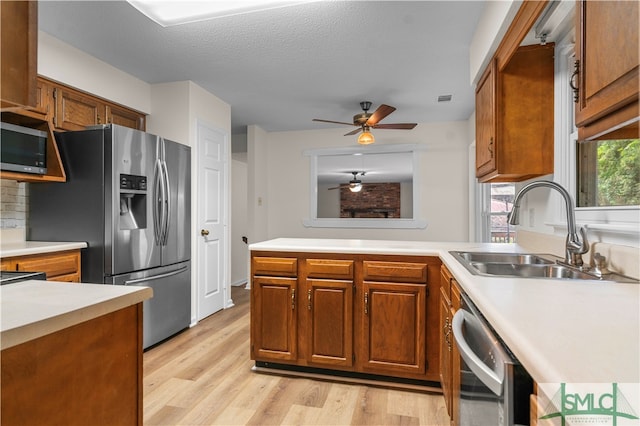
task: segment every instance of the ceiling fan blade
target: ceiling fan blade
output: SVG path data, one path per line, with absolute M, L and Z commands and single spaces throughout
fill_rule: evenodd
M 355 125 L 352 123 L 342 122 L 329 120 L 317 119 L 312 119 L 312 121 L 328 123 L 339 124 L 353 126 Z
M 367 121 L 365 125 L 371 127 L 375 125 L 384 118 L 396 110 L 396 108 L 388 105 L 382 104 L 376 110 L 372 115 Z
M 326 188 L 329 190 L 333 190 L 342 188 L 340 187 L 342 186 L 338 186 L 336 187 Z
M 362 131 L 362 128 L 358 128 L 344 135 L 345 136 L 355 135 L 356 134 Z
M 409 130 L 415 128 L 417 125 L 417 123 L 394 123 L 392 124 L 378 124 L 371 127 L 378 129 L 402 129 Z

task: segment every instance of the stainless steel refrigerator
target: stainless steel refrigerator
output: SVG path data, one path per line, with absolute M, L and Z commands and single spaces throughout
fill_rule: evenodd
M 57 133 L 56 137 L 67 174 L 67 183 L 41 183 L 29 185 L 29 208 L 27 235 L 28 240 L 53 241 L 86 241 L 89 248 L 82 253 L 82 282 L 93 283 L 151 286 L 154 293 L 153 298 L 144 302 L 144 349 L 189 326 L 191 301 L 190 240 L 190 207 L 191 201 L 190 174 L 190 147 L 150 134 L 116 125 L 107 125 L 80 131 Z

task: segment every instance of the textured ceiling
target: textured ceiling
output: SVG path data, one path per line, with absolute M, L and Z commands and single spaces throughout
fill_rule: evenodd
M 474 110 L 474 95 L 469 76 L 469 46 L 484 4 L 480 1 L 324 1 L 164 28 L 153 22 L 124 1 L 41 1 L 39 7 L 39 25 L 41 30 L 148 83 L 157 83 L 191 80 L 231 105 L 233 133 L 246 133 L 246 125 L 257 125 L 267 131 L 323 129 L 337 126 L 312 122 L 312 117 L 350 122 L 354 114 L 360 112 L 359 101 L 366 100 L 373 102 L 373 110 L 382 102 L 399 108 L 382 123 L 466 120 Z M 453 100 L 447 103 L 437 103 L 437 97 L 444 94 L 452 94 Z

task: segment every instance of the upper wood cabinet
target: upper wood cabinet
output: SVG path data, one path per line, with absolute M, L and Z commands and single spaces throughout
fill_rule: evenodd
M 476 176 L 482 182 L 516 182 L 547 174 L 553 173 L 554 111 L 553 86 L 554 71 L 554 44 L 519 47 L 502 69 L 498 69 L 497 59 L 493 60 L 481 78 L 476 89 Z
M 146 117 L 143 113 L 124 107 L 101 98 L 39 76 L 37 80 L 38 93 L 36 110 L 46 115 L 48 120 L 51 121 L 56 130 L 65 131 L 82 130 L 89 126 L 112 123 L 144 131 L 146 127 Z
M 36 105 L 37 41 L 38 30 L 37 19 L 37 1 L 0 1 L 0 45 L 1 81 L 0 85 L 1 105 L 2 110 L 13 108 L 32 107 Z
M 639 30 L 638 26 L 639 6 L 638 1 L 578 1 L 576 17 L 576 49 L 577 73 L 572 82 L 577 86 L 576 125 L 579 129 L 579 139 L 586 139 L 615 128 L 638 117 L 639 71 Z

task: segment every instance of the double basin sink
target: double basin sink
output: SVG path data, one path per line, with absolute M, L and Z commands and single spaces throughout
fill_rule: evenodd
M 473 252 L 451 251 L 450 253 L 470 272 L 475 275 L 526 278 L 539 278 L 585 280 L 608 280 L 620 282 L 636 282 L 638 281 L 618 274 L 610 274 L 601 276 L 558 263 L 561 258 L 547 254 L 496 253 L 488 252 Z

